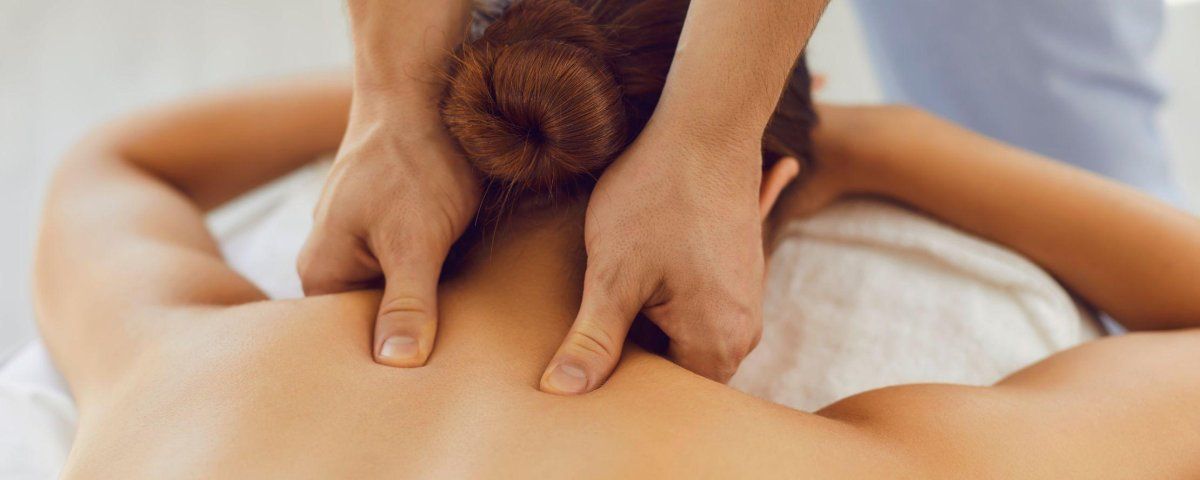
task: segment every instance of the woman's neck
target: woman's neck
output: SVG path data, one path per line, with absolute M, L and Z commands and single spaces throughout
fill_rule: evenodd
M 429 362 L 437 362 L 439 351 L 476 352 L 490 358 L 482 359 L 507 369 L 520 368 L 535 386 L 539 375 L 568 331 L 578 310 L 583 284 L 583 270 L 586 260 L 583 245 L 582 214 L 581 210 L 579 215 L 551 214 L 527 215 L 505 220 L 503 227 L 477 246 L 459 274 L 444 282 L 439 289 L 439 341 Z

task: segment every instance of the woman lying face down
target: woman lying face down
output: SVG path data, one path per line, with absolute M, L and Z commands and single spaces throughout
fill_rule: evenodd
M 580 2 L 527 0 L 510 9 L 485 35 L 465 46 L 449 77 L 442 118 L 488 187 L 478 230 L 462 242 L 439 290 L 439 347 L 423 369 L 393 369 L 374 363 L 368 347 L 379 294 L 371 291 L 273 302 L 226 265 L 204 224 L 203 213 L 338 146 L 349 106 L 351 90 L 346 78 L 313 78 L 191 100 L 120 121 L 100 129 L 70 152 L 52 186 L 40 239 L 36 291 L 41 330 L 80 407 L 80 422 L 65 478 L 587 477 L 1044 478 L 1192 478 L 1200 474 L 1199 377 L 1177 365 L 1200 361 L 1200 335 L 1191 330 L 1145 333 L 1098 341 L 1052 357 L 987 388 L 929 385 L 888 388 L 848 398 L 814 414 L 779 407 L 704 379 L 639 346 L 627 345 L 616 373 L 593 394 L 567 398 L 538 391 L 539 378 L 573 319 L 583 288 L 583 200 L 592 181 L 642 128 L 658 97 L 687 1 Z M 765 137 L 761 209 L 767 219 L 802 214 L 846 193 L 884 195 L 1020 251 L 1051 271 L 1078 294 L 1135 330 L 1184 329 L 1200 324 L 1200 296 L 1189 276 L 1200 267 L 1200 228 L 1193 219 L 1122 187 L 980 137 L 920 113 L 900 108 L 824 108 L 815 141 L 806 74 L 800 66 Z M 404 208 L 404 198 L 380 199 L 378 209 Z M 568 390 L 580 380 L 568 370 L 558 381 Z

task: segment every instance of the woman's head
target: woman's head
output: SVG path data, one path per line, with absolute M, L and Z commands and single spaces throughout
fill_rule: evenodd
M 688 8 L 689 0 L 523 0 L 511 6 L 479 36 L 463 45 L 449 75 L 449 85 L 442 103 L 442 119 L 472 165 L 480 172 L 485 186 L 483 212 L 490 217 L 521 202 L 564 199 L 585 194 L 600 174 L 629 145 L 647 123 L 661 95 Z M 808 136 L 816 121 L 809 94 L 810 82 L 803 60 L 797 66 L 763 138 L 764 169 L 787 156 L 807 162 L 812 154 Z

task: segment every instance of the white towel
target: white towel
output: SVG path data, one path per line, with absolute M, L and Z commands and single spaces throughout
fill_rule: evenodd
M 887 385 L 936 381 L 984 386 L 1048 355 L 1098 336 L 1101 330 L 1056 281 L 1033 263 L 1010 251 L 903 208 L 878 201 L 858 200 L 839 203 L 809 219 L 789 224 L 769 266 L 762 341 L 743 364 L 731 385 L 754 395 L 800 409 L 813 410 L 850 395 Z

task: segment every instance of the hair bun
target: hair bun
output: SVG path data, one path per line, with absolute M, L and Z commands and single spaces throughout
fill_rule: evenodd
M 449 87 L 442 103 L 442 119 L 472 165 L 489 179 L 505 183 L 516 189 L 551 191 L 588 179 L 608 165 L 628 141 L 626 116 L 621 89 L 607 61 L 612 50 L 606 38 L 584 10 L 565 0 L 526 0 L 515 5 L 485 32 L 481 38 L 464 46 L 451 74 Z

